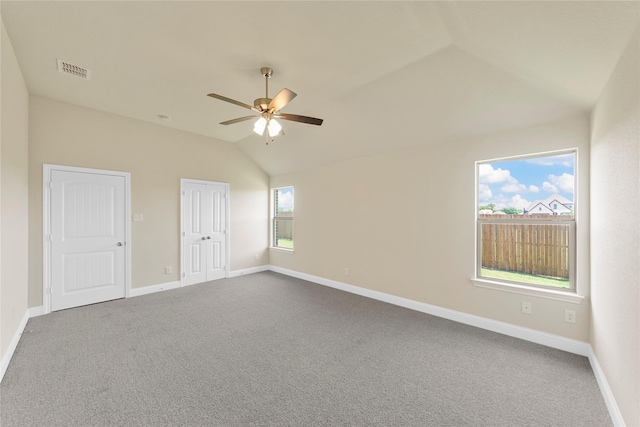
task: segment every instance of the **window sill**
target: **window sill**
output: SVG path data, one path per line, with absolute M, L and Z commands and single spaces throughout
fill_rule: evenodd
M 501 282 L 489 280 L 482 278 L 472 278 L 471 280 L 474 286 L 478 287 L 521 294 L 571 303 L 576 304 L 580 304 L 584 298 L 584 297 L 574 293 L 534 288 L 526 286 Z
M 271 246 L 270 248 L 269 246 L 269 250 L 286 253 L 288 253 L 292 254 L 294 251 L 293 249 L 289 249 L 285 248 L 275 247 Z

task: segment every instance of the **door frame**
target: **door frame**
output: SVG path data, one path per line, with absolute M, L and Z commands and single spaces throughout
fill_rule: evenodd
M 125 298 L 131 297 L 131 222 L 131 174 L 127 172 L 49 164 L 43 164 L 43 209 L 42 214 L 43 263 L 42 267 L 43 277 L 43 306 L 44 314 L 51 313 L 51 254 L 51 175 L 53 171 L 99 174 L 123 177 L 125 181 L 125 223 Z
M 230 228 L 229 226 L 230 222 L 229 218 L 230 212 L 230 188 L 229 183 L 185 178 L 180 178 L 180 286 L 182 287 L 186 286 L 184 282 L 185 276 L 185 262 L 184 239 L 185 235 L 184 224 L 184 211 L 185 195 L 186 195 L 184 187 L 186 183 L 201 184 L 212 184 L 224 186 L 225 190 L 225 221 L 224 225 L 225 229 L 225 265 L 224 270 L 225 274 L 225 278 L 229 278 L 230 270 Z

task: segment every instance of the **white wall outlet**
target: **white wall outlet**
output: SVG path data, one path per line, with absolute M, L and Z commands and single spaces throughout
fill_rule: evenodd
M 522 301 L 521 308 L 522 313 L 527 314 L 532 314 L 532 304 L 529 302 Z
M 258 261 L 259 259 L 259 254 L 255 254 L 255 260 Z
M 567 309 L 565 311 L 565 322 L 572 323 L 576 323 L 576 311 Z
M 349 275 L 349 267 L 345 267 L 344 270 L 344 275 Z
M 165 269 L 165 274 L 171 274 L 172 272 L 172 267 L 170 266 L 166 266 Z
M 142 222 L 143 220 L 143 214 L 134 214 L 133 217 L 133 221 L 138 222 Z

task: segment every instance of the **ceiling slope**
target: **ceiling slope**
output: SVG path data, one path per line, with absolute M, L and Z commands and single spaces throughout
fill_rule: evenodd
M 1 1 L 0 10 L 30 93 L 236 143 L 268 173 L 273 175 L 412 146 L 437 143 L 459 137 L 490 132 L 557 119 L 591 109 L 639 21 L 640 5 L 636 2 L 238 2 L 59 2 Z M 263 65 L 274 69 L 269 95 L 287 87 L 299 95 L 282 111 L 326 119 L 322 127 L 283 122 L 286 135 L 265 147 L 264 139 L 252 133 L 252 121 L 223 126 L 219 122 L 246 115 L 247 110 L 205 96 L 211 91 L 252 105 L 254 99 L 264 96 L 264 83 L 259 71 Z M 57 58 L 91 70 L 89 81 L 57 72 Z M 171 117 L 169 122 L 161 121 L 159 114 Z

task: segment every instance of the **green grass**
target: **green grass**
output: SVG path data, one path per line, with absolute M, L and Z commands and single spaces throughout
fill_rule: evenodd
M 564 279 L 532 275 L 509 271 L 481 268 L 481 275 L 486 278 L 493 278 L 507 280 L 516 282 L 536 284 L 546 286 L 562 288 L 569 288 L 570 284 L 568 279 Z
M 278 238 L 277 245 L 276 247 L 280 248 L 293 249 L 293 241 L 292 239 L 288 239 Z

